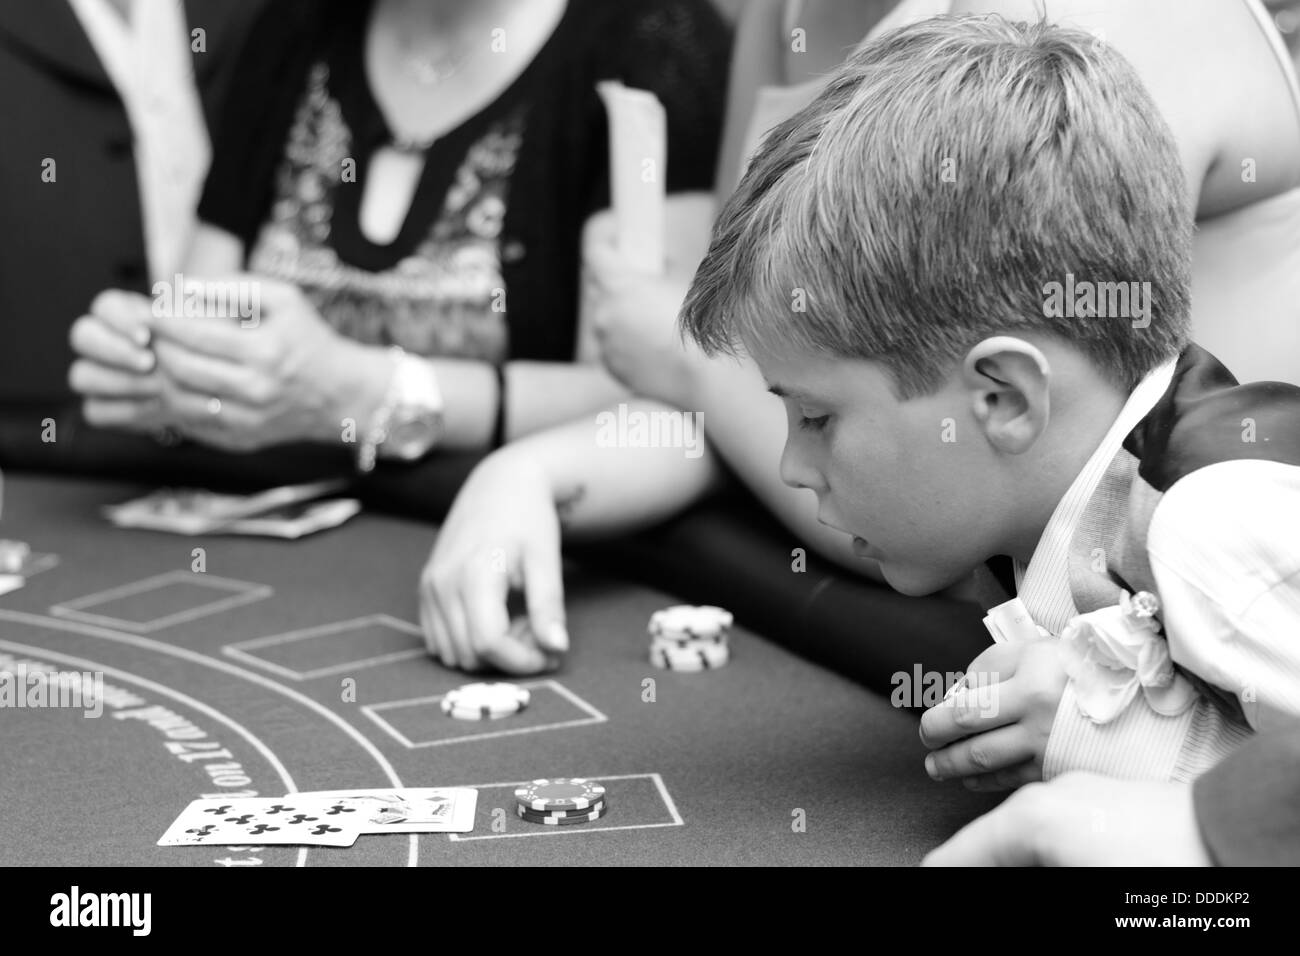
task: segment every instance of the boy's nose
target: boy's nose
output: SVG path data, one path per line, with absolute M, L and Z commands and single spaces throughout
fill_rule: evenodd
M 780 462 L 779 474 L 783 482 L 792 488 L 806 488 L 818 492 L 824 490 L 825 483 L 819 470 L 810 463 L 807 456 L 802 454 L 796 441 L 787 439 Z

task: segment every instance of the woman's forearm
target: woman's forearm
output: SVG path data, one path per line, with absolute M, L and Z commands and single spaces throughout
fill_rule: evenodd
M 627 398 L 629 393 L 598 364 L 515 361 L 509 363 L 506 370 L 506 439 L 513 440 L 559 425 L 571 422 L 584 415 L 606 409 Z
M 521 456 L 541 467 L 547 478 L 567 538 L 583 538 L 630 532 L 666 519 L 686 509 L 718 484 L 723 476 L 716 457 L 697 433 L 698 441 L 676 445 L 662 443 L 657 447 L 643 447 L 638 442 L 618 441 L 620 422 L 663 424 L 680 420 L 685 413 L 649 399 L 631 399 L 620 408 L 589 413 L 569 423 L 527 436 L 496 453 L 501 456 Z

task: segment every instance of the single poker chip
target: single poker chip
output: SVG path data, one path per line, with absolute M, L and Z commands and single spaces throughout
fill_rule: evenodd
M 9 539 L 0 539 L 0 573 L 12 574 L 20 571 L 30 556 L 30 547 L 26 542 Z
M 517 814 L 522 818 L 531 820 L 535 822 L 557 822 L 564 819 L 586 815 L 594 812 L 603 814 L 607 809 L 607 800 L 602 798 L 587 808 L 580 810 L 558 811 L 546 813 L 529 809 L 521 805 L 516 805 Z
M 670 649 L 662 647 L 652 648 L 650 655 L 651 663 L 658 668 L 684 672 L 695 672 L 719 668 L 729 663 L 730 653 L 726 645 L 702 645 L 696 648 L 684 649 Z
M 726 632 L 732 626 L 734 619 L 730 611 L 715 606 L 678 605 L 659 610 L 652 614 L 648 627 L 650 634 L 673 638 L 704 638 L 715 637 Z
M 582 778 L 536 779 L 526 786 L 515 790 L 515 796 L 521 809 L 545 812 L 583 810 L 588 808 L 605 797 L 605 787 L 597 782 Z
M 590 822 L 601 818 L 605 813 L 604 808 L 564 815 L 547 815 L 529 814 L 520 806 L 517 811 L 519 816 L 527 822 L 544 825 L 555 826 L 575 825 Z
M 494 719 L 511 715 L 525 708 L 532 698 L 528 690 L 505 682 L 467 684 L 449 691 L 443 698 L 440 704 L 443 713 L 456 718 L 469 720 Z

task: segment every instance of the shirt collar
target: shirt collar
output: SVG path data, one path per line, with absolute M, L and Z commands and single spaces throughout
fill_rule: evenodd
M 1177 360 L 1172 360 L 1151 372 L 1137 385 L 1100 443 L 1058 503 L 1027 565 L 1015 561 L 1015 576 L 1018 594 L 1034 621 L 1057 635 L 1077 612 L 1070 589 L 1068 571 L 1069 548 L 1075 530 L 1095 490 L 1127 436 L 1147 415 L 1170 387 Z

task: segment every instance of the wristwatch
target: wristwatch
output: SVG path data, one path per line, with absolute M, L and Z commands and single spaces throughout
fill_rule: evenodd
M 393 370 L 383 403 L 375 413 L 358 454 L 358 467 L 363 473 L 372 470 L 379 455 L 404 461 L 414 461 L 426 455 L 442 438 L 444 427 L 444 405 L 436 374 L 430 363 L 418 357 L 407 354 L 399 347 L 394 346 L 391 351 L 393 356 Z

